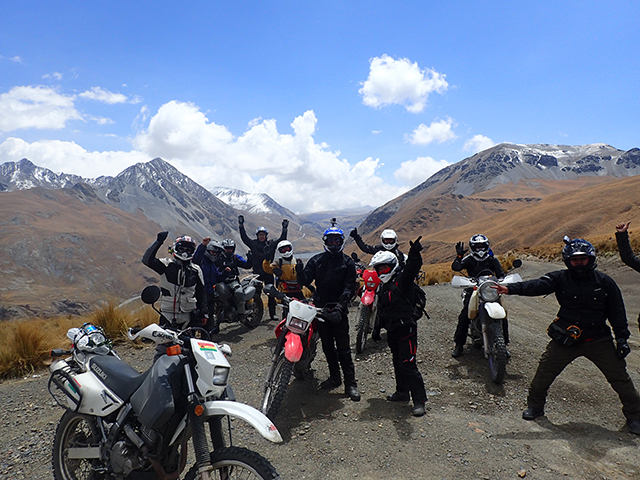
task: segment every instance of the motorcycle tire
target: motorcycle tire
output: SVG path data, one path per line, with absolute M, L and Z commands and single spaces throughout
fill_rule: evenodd
M 105 478 L 104 474 L 99 473 L 102 466 L 99 458 L 69 458 L 69 450 L 93 447 L 99 446 L 101 437 L 97 423 L 93 417 L 81 414 L 68 410 L 62 416 L 57 426 L 53 444 L 52 466 L 55 480 L 96 480 Z
M 358 323 L 356 329 L 356 353 L 363 353 L 367 340 L 368 333 L 369 327 L 369 318 L 371 314 L 371 309 L 368 308 L 361 304 L 358 310 Z
M 240 447 L 231 446 L 215 450 L 210 454 L 213 470 L 211 478 L 218 479 L 247 479 L 279 480 L 280 478 L 277 472 L 269 461 L 256 452 Z M 193 465 L 186 474 L 184 480 L 197 480 L 200 478 L 197 465 Z
M 285 358 L 284 351 L 281 352 L 276 361 L 271 377 L 266 380 L 266 386 L 261 405 L 260 411 L 273 421 L 281 405 L 287 390 L 292 373 L 294 364 Z
M 245 314 L 244 318 L 242 322 L 247 328 L 254 329 L 261 323 L 264 312 L 264 305 L 262 300 L 261 295 L 257 294 L 245 304 Z
M 491 347 L 488 359 L 490 373 L 491 379 L 494 383 L 499 384 L 503 383 L 506 373 L 506 367 L 508 360 L 507 350 L 503 335 L 502 326 L 498 323 L 493 323 L 489 325 L 489 339 L 491 343 Z

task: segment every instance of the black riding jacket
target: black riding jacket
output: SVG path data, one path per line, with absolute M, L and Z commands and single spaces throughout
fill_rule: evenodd
M 355 234 L 354 239 L 359 248 L 365 253 L 373 255 L 380 251 L 389 251 L 395 254 L 401 267 L 405 265 L 405 257 L 396 244 L 394 248 L 390 250 L 385 249 L 383 245 L 375 245 L 375 246 L 367 244 L 363 241 L 361 236 L 359 234 Z
M 316 307 L 323 307 L 328 303 L 338 302 L 342 304 L 346 313 L 349 299 L 353 296 L 357 277 L 355 263 L 353 259 L 341 252 L 336 255 L 327 252 L 313 256 L 307 263 L 303 271 L 298 273 L 298 284 L 309 286 L 314 280 L 316 290 L 313 296 Z
M 477 260 L 470 254 L 469 254 L 463 258 L 457 256 L 454 260 L 451 267 L 453 271 L 461 271 L 465 268 L 469 277 L 475 278 L 484 270 L 490 270 L 499 279 L 504 277 L 504 273 L 499 261 L 493 255 L 489 255 L 481 261 Z
M 630 335 L 623 299 L 620 290 L 614 280 L 605 274 L 596 270 L 591 271 L 584 275 L 576 275 L 567 269 L 552 272 L 545 274 L 541 278 L 507 285 L 510 294 L 516 294 L 526 296 L 536 296 L 554 293 L 559 304 L 560 308 L 557 315 L 561 326 L 567 327 L 574 324 L 583 330 L 580 337 L 581 341 L 610 336 L 612 331 L 607 324 L 607 319 L 612 328 L 616 339 L 628 339 Z
M 263 275 L 265 274 L 262 265 L 265 258 L 271 261 L 276 247 L 279 242 L 287 238 L 287 228 L 283 227 L 280 237 L 276 240 L 267 240 L 263 242 L 260 241 L 255 238 L 253 239 L 248 236 L 245 229 L 244 224 L 240 224 L 239 229 L 240 235 L 243 242 L 251 251 L 252 255 L 253 269 L 253 273 Z
M 637 271 L 640 272 L 640 259 L 634 254 L 629 241 L 628 232 L 616 232 L 616 239 L 621 258 L 624 263 L 628 266 Z

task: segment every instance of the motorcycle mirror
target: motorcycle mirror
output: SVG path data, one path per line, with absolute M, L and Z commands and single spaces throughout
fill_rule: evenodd
M 154 286 L 149 286 L 145 287 L 141 293 L 141 299 L 143 303 L 151 305 L 155 303 L 159 299 L 161 295 L 161 291 L 158 286 L 152 285 Z
M 512 263 L 512 267 L 515 268 L 521 267 L 522 265 L 522 261 L 519 259 L 515 259 Z

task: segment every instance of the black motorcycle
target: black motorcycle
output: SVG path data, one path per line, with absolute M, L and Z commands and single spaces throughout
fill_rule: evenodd
M 214 290 L 214 299 L 215 303 L 214 312 L 216 324 L 240 322 L 247 327 L 251 329 L 256 328 L 262 320 L 264 312 L 264 306 L 261 295 L 263 288 L 263 283 L 257 274 L 251 274 L 241 279 L 239 283 L 244 295 L 245 307 L 245 312 L 242 316 L 238 314 L 236 301 L 234 293 L 228 282 L 221 282 L 216 284 Z

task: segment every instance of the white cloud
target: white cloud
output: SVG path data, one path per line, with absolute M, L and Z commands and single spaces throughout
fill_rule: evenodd
M 87 99 L 90 99 L 110 104 L 126 103 L 128 100 L 127 96 L 123 94 L 111 92 L 100 87 L 92 87 L 91 89 L 86 91 L 79 94 L 79 97 Z
M 4 59 L 18 63 L 20 63 L 22 62 L 22 58 L 19 56 L 9 57 L 5 57 L 0 55 L 0 60 L 4 60 Z
M 0 94 L 0 132 L 7 132 L 26 128 L 49 129 L 61 129 L 65 127 L 67 121 L 81 119 L 80 113 L 75 109 L 73 96 L 64 95 L 52 88 L 44 86 L 18 86 L 12 88 L 9 92 Z
M 436 160 L 430 157 L 418 157 L 418 159 L 402 162 L 400 168 L 394 172 L 395 178 L 405 183 L 410 189 L 423 182 L 437 172 L 451 164 L 445 160 Z
M 434 121 L 428 126 L 421 124 L 415 129 L 411 135 L 406 137 L 410 143 L 420 145 L 427 145 L 434 142 L 439 143 L 443 143 L 456 138 L 456 136 L 452 129 L 453 120 L 450 117 L 445 120 Z
M 60 80 L 63 78 L 63 74 L 59 72 L 54 72 L 49 74 L 45 74 L 41 77 L 44 79 L 48 79 L 52 78 L 56 80 Z
M 377 107 L 394 104 L 404 105 L 407 111 L 417 113 L 424 110 L 429 94 L 433 92 L 442 93 L 448 89 L 448 84 L 445 79 L 445 75 L 439 73 L 431 69 L 421 70 L 417 63 L 412 63 L 406 58 L 396 60 L 386 54 L 379 57 L 375 57 L 370 60 L 370 69 L 369 76 L 359 91 L 363 98 L 363 103 L 368 106 Z
M 470 139 L 466 141 L 463 147 L 464 151 L 472 151 L 474 154 L 492 147 L 496 144 L 489 138 L 483 135 L 478 135 L 474 136 Z

